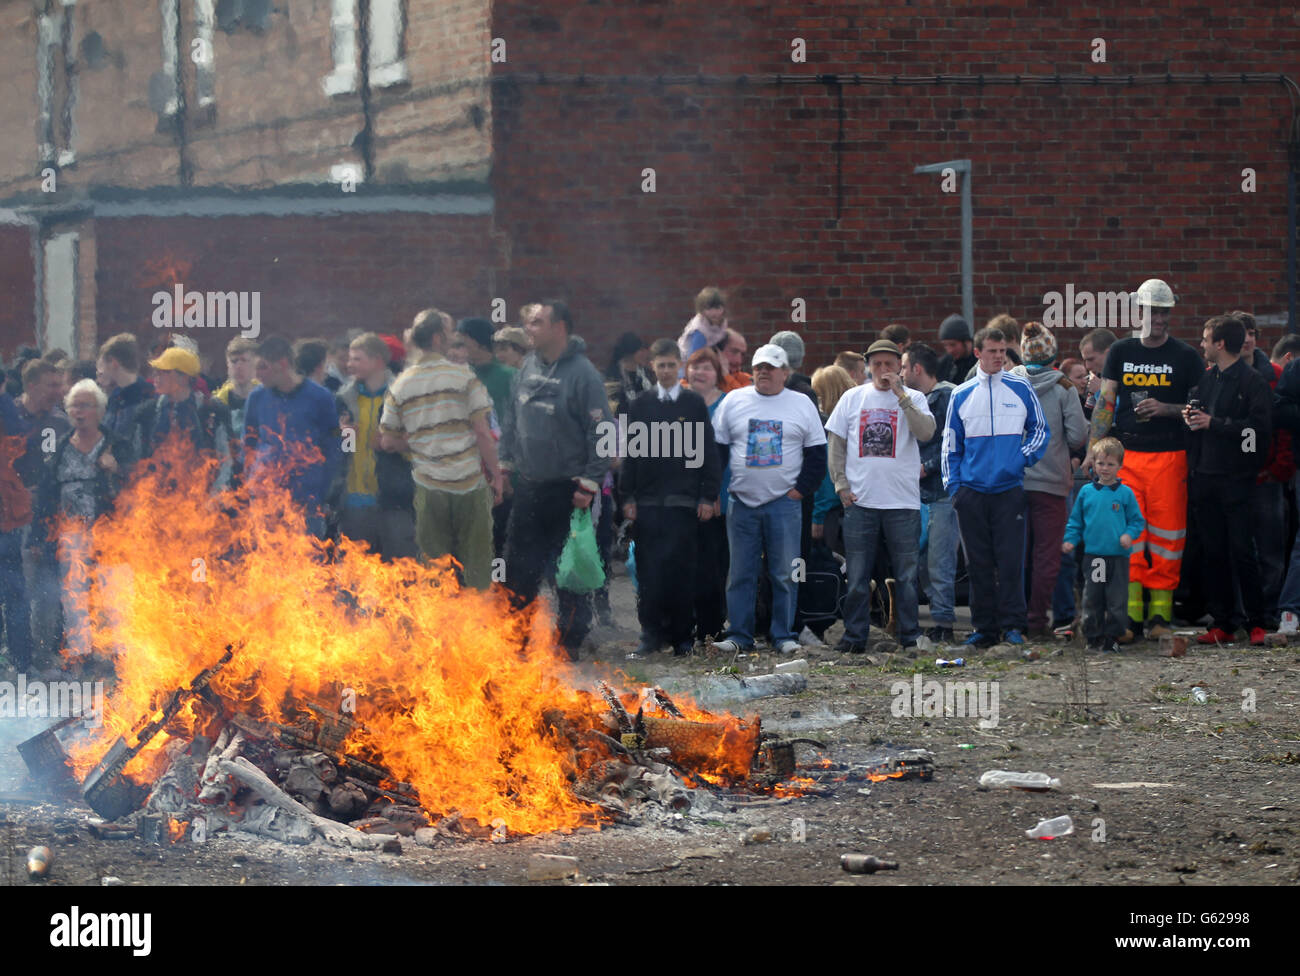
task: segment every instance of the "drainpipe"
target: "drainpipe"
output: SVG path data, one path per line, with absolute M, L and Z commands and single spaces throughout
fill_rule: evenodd
M 941 173 L 948 168 L 961 175 L 961 279 L 963 316 L 971 327 L 975 330 L 973 306 L 973 219 L 971 189 L 971 159 L 960 159 L 914 167 L 914 173 Z

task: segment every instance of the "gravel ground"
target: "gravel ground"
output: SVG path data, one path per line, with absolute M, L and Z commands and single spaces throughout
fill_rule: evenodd
M 1295 812 L 1300 796 L 1299 648 L 1190 648 L 1186 658 L 1162 658 L 1152 644 L 1139 644 L 1118 655 L 1086 655 L 1062 645 L 1040 645 L 1042 658 L 1027 662 L 1009 648 L 970 656 L 964 670 L 935 669 L 935 651 L 911 659 L 881 647 L 868 656 L 841 657 L 826 647 L 809 649 L 808 690 L 794 696 L 755 700 L 742 710 L 761 714 L 765 727 L 825 741 L 832 761 L 857 762 L 887 743 L 932 751 L 938 769 L 932 780 L 834 784 L 827 794 L 749 803 L 703 795 L 683 816 L 657 812 L 639 825 L 512 839 L 504 844 L 455 840 L 430 848 L 407 841 L 401 854 L 341 853 L 321 846 L 293 847 L 262 839 L 225 837 L 161 847 L 135 840 L 97 840 L 85 829 L 90 810 L 33 793 L 12 746 L 43 724 L 0 721 L 0 832 L 8 857 L 0 866 L 0 884 L 97 885 L 107 876 L 129 885 L 521 884 L 534 853 L 576 856 L 581 880 L 614 885 L 789 884 L 891 885 L 1160 884 L 1209 885 L 1293 885 L 1300 880 L 1300 849 Z M 596 630 L 597 659 L 622 668 L 638 681 L 693 681 L 723 666 L 766 673 L 778 660 L 769 652 L 738 661 L 699 657 L 626 660 L 636 641 L 631 587 L 619 577 L 612 593 L 618 626 Z M 895 682 L 911 683 L 920 680 L 997 682 L 997 726 L 970 718 L 895 715 Z M 991 769 L 1046 772 L 1063 783 L 1048 793 L 978 789 L 980 774 Z M 838 857 L 853 851 L 897 861 L 900 869 L 866 877 L 841 872 Z M 1024 830 L 1062 813 L 1073 817 L 1074 835 L 1049 841 L 1029 840 Z M 22 866 L 28 849 L 46 843 L 55 854 L 48 880 L 30 883 Z M 741 835 L 756 828 L 771 835 L 767 842 L 743 843 Z M 1192 699 L 1195 683 L 1207 689 L 1207 704 Z M 800 760 L 815 759 L 815 750 L 800 746 Z

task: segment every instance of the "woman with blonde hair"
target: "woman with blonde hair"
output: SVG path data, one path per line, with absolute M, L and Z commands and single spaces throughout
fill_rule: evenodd
M 849 372 L 841 366 L 832 365 L 820 368 L 814 372 L 811 382 L 818 400 L 819 412 L 824 420 L 830 416 L 841 397 L 857 385 Z
M 833 551 L 842 552 L 840 529 L 843 513 L 843 506 L 834 488 L 833 482 L 828 471 L 814 498 L 812 522 L 812 538 L 823 542 Z M 851 374 L 841 366 L 832 365 L 820 368 L 813 373 L 811 383 L 818 400 L 820 414 L 824 423 L 833 411 L 843 395 L 857 386 Z

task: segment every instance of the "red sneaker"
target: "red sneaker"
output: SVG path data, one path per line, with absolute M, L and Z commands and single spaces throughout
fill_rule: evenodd
M 1234 635 L 1230 634 L 1218 627 L 1211 627 L 1206 633 L 1197 637 L 1198 644 L 1211 645 L 1217 644 L 1222 645 L 1231 644 L 1235 642 Z
M 1266 644 L 1268 635 L 1266 631 L 1260 627 L 1254 627 L 1250 629 L 1250 644 L 1257 646 L 1262 646 Z

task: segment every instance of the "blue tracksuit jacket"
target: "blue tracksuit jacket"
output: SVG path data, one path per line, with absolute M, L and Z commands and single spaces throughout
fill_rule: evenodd
M 1035 464 L 1044 453 L 1050 438 L 1050 431 L 1038 399 L 1029 380 L 1005 371 L 992 376 L 977 368 L 975 377 L 959 386 L 950 398 L 944 435 L 941 469 L 945 488 L 951 497 L 963 486 L 984 493 L 997 493 L 1022 485 L 1024 468 Z

